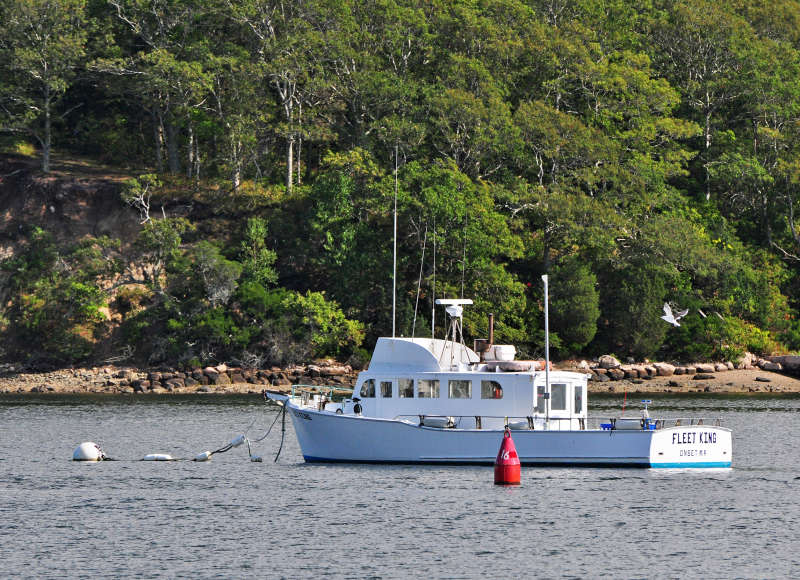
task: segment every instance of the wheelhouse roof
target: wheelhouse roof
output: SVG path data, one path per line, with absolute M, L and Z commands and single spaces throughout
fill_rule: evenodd
M 384 338 L 378 340 L 368 367 L 370 374 L 422 372 L 442 372 L 451 370 L 454 365 L 466 364 L 479 362 L 479 357 L 472 349 L 461 344 L 439 339 L 421 338 Z

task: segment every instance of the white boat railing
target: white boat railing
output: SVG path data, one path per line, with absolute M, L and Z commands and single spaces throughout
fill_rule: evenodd
M 446 415 L 424 414 L 395 415 L 394 420 L 409 422 L 418 421 L 420 426 L 438 426 L 437 423 L 443 422 L 442 428 L 458 428 L 463 420 L 474 424 L 476 429 L 481 430 L 484 422 L 498 424 L 502 424 L 501 430 L 507 427 L 513 430 L 544 430 L 541 426 L 545 419 L 538 416 L 511 416 L 489 415 Z M 586 422 L 584 418 L 573 417 L 555 418 L 551 417 L 550 421 L 555 423 L 564 422 L 570 423 L 577 422 L 580 430 L 586 430 Z
M 560 427 L 565 421 L 571 426 L 573 422 L 577 422 L 579 430 L 608 430 L 625 429 L 630 430 L 634 427 L 617 425 L 617 421 L 621 419 L 639 424 L 641 430 L 657 430 L 665 428 L 683 426 L 721 426 L 722 422 L 721 418 L 707 418 L 703 417 L 685 418 L 621 418 L 591 417 L 587 418 L 569 417 L 560 418 L 550 416 L 549 421 L 559 426 L 554 430 L 567 430 Z M 418 422 L 420 426 L 458 429 L 463 419 L 475 424 L 474 429 L 480 430 L 484 422 L 502 423 L 503 428 L 508 427 L 513 430 L 545 430 L 541 425 L 545 421 L 544 417 L 534 416 L 458 415 L 411 414 L 407 415 L 397 415 L 393 419 L 408 422 Z
M 293 384 L 291 387 L 291 399 L 299 398 L 303 406 L 309 405 L 313 399 L 318 406 L 322 400 L 322 408 L 324 408 L 324 403 L 340 401 L 351 397 L 353 393 L 353 388 L 340 385 L 323 385 Z

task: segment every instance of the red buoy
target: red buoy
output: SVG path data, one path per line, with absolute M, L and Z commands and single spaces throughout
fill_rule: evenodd
M 494 481 L 496 485 L 520 485 L 520 461 L 508 427 L 506 427 L 501 445 L 495 462 L 494 473 Z

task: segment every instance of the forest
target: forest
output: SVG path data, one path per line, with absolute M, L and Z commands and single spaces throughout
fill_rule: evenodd
M 110 356 L 150 364 L 285 364 L 320 356 L 364 364 L 377 336 L 392 334 L 393 216 L 398 228 L 396 333 L 405 336 L 444 335 L 444 312 L 432 314 L 434 298 L 472 298 L 463 318 L 466 338 L 486 337 L 487 314 L 495 313 L 497 342 L 516 344 L 522 358 L 544 354 L 542 274 L 550 276 L 550 345 L 556 357 L 614 354 L 620 357 L 707 360 L 734 359 L 745 351 L 764 354 L 800 350 L 800 2 L 786 0 L 5 0 L 0 7 L 0 152 L 36 159 L 36 172 L 47 175 L 56 159 L 74 156 L 130 175 L 116 194 L 140 225 L 136 240 L 89 236 L 64 243 L 36 224 L 1 236 L 15 251 L 0 264 L 0 356 L 12 360 L 72 364 Z M 663 304 L 688 312 L 675 327 L 661 319 Z M 218 218 L 212 229 L 199 216 Z

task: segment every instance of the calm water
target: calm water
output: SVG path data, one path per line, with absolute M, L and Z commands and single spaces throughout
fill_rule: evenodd
M 523 468 L 520 488 L 494 487 L 492 467 L 457 467 L 304 465 L 289 421 L 286 442 L 278 464 L 272 462 L 280 440 L 279 425 L 253 452 L 264 455 L 264 463 L 250 463 L 244 446 L 206 462 L 155 463 L 135 461 L 148 453 L 162 452 L 185 458 L 220 447 L 255 422 L 247 435 L 260 436 L 277 413 L 255 398 L 92 398 L 0 395 L 0 577 L 398 577 L 419 576 L 442 578 L 514 577 L 729 578 L 800 578 L 800 412 L 800 398 L 655 398 L 653 416 L 719 415 L 734 432 L 734 470 L 688 472 L 652 470 Z M 70 462 L 75 446 L 92 439 L 119 461 L 90 464 Z M 595 398 L 591 414 L 618 414 L 619 399 Z

